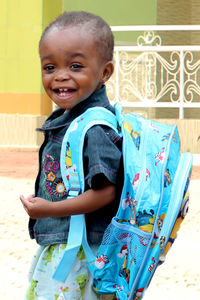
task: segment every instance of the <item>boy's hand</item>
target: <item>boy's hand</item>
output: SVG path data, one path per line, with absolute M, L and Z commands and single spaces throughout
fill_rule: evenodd
M 36 197 L 33 196 L 35 195 L 31 195 L 26 198 L 22 195 L 21 194 L 20 199 L 28 215 L 33 219 L 35 219 L 49 217 L 51 216 L 51 206 L 52 202 L 50 202 L 42 198 Z
M 26 198 L 21 194 L 20 199 L 25 209 L 28 214 L 32 219 L 36 219 L 50 217 L 63 217 L 80 214 L 84 214 L 92 212 L 97 210 L 111 203 L 115 199 L 116 195 L 116 188 L 114 184 L 108 184 L 104 185 L 101 189 L 97 190 L 90 189 L 76 197 L 67 199 L 60 201 L 51 202 L 42 198 L 36 197 L 33 195 L 31 195 Z

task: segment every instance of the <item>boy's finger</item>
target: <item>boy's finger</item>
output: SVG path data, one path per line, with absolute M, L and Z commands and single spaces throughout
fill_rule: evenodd
M 23 202 L 25 199 L 23 195 L 20 195 L 20 200 Z
M 20 195 L 20 199 L 23 205 L 25 206 L 27 202 L 27 201 L 23 195 Z
M 35 197 L 34 194 L 32 194 L 28 196 L 27 199 L 28 201 L 29 199 L 29 201 Z

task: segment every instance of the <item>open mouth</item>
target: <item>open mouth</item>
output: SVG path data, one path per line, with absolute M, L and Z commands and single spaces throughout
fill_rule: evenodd
M 60 97 L 68 97 L 76 91 L 76 89 L 68 88 L 70 89 L 66 88 L 60 88 L 52 90 L 55 92 L 53 93 L 55 93 Z

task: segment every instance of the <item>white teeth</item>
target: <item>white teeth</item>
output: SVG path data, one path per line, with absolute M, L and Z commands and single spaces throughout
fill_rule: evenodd
M 59 89 L 59 92 L 64 92 L 62 91 L 66 92 L 69 90 L 65 88 L 63 89 Z

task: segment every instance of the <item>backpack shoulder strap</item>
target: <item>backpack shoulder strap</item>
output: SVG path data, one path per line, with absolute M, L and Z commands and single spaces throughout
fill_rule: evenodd
M 61 164 L 61 172 L 63 180 L 67 190 L 80 189 L 79 193 L 84 192 L 84 178 L 82 156 L 85 136 L 87 132 L 92 126 L 97 125 L 105 125 L 110 127 L 117 132 L 117 121 L 115 115 L 106 109 L 101 107 L 94 107 L 96 108 L 91 108 L 81 115 L 74 120 L 69 127 L 63 139 L 60 158 Z
M 89 128 L 95 125 L 104 125 L 108 126 L 117 132 L 117 120 L 114 114 L 102 107 L 89 108 L 85 113 L 84 113 L 75 119 L 70 125 L 63 139 L 61 150 L 60 161 L 62 178 L 68 193 L 68 198 L 73 198 L 84 192 L 85 186 L 84 174 L 82 156 L 85 135 Z M 84 215 L 75 215 L 71 216 L 70 227 L 68 236 L 67 247 L 62 259 L 57 268 L 53 276 L 54 279 L 64 282 L 77 255 L 79 249 L 82 243 L 88 259 L 93 259 L 94 256 L 86 240 L 86 232 Z

